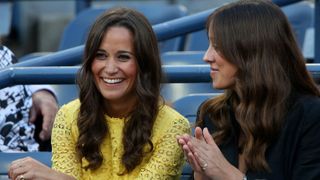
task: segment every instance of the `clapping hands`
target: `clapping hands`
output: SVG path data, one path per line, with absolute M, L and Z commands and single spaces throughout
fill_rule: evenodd
M 177 137 L 177 140 L 183 151 L 187 160 L 191 166 L 195 173 L 195 179 L 233 179 L 237 177 L 240 179 L 243 177 L 243 173 L 236 168 L 227 161 L 217 145 L 211 135 L 207 128 L 202 129 L 199 127 L 195 127 L 195 137 L 185 134 Z

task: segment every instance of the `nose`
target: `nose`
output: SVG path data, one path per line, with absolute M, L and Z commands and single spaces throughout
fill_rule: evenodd
M 207 63 L 211 63 L 214 62 L 213 49 L 211 46 L 211 44 L 206 51 L 203 58 L 203 61 Z
M 105 68 L 104 68 L 106 73 L 111 74 L 117 73 L 118 69 L 118 67 L 117 62 L 112 58 L 110 58 L 106 60 L 105 63 Z

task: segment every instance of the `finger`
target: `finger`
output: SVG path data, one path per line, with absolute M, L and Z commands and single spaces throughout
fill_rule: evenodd
M 32 179 L 30 178 L 29 178 L 25 175 L 27 174 L 22 174 L 18 175 L 15 179 L 16 180 L 21 180 Z
M 34 123 L 36 120 L 37 113 L 36 110 L 35 106 L 33 105 L 30 110 L 30 114 L 29 121 L 30 123 Z
M 192 152 L 187 144 L 186 144 L 182 146 L 183 151 L 186 152 L 187 155 L 190 151 L 192 154 Z
M 202 129 L 200 127 L 196 127 L 195 129 L 195 133 L 194 133 L 196 138 L 200 140 L 204 140 L 203 139 Z
M 42 112 L 43 117 L 42 130 L 39 135 L 41 140 L 46 140 L 50 138 L 51 137 L 51 133 L 54 120 L 55 116 L 56 115 L 51 113 L 53 112 L 49 111 L 43 110 L 43 114 Z
M 27 170 L 27 166 L 26 168 L 24 161 L 25 163 L 25 159 L 20 159 L 13 161 L 10 165 L 8 171 L 8 175 L 10 178 L 11 179 L 16 179 L 17 176 L 22 173 L 26 171 Z
M 195 157 L 194 159 L 193 153 L 188 146 L 189 145 L 184 145 L 183 147 L 183 151 L 185 155 L 185 158 L 186 156 L 188 163 L 193 167 L 191 168 L 195 169 L 199 166 L 197 166 L 197 162 L 195 162 Z
M 175 138 L 182 139 L 186 142 L 190 139 L 190 135 L 186 134 L 181 135 L 179 137 L 179 135 Z
M 191 141 L 187 142 L 187 144 L 188 150 L 189 148 L 191 152 L 194 153 L 195 151 L 195 149 L 193 145 L 192 141 Z
M 188 157 L 189 163 L 193 170 L 199 172 L 201 171 L 201 168 L 198 161 L 196 159 L 193 153 L 188 153 Z
M 39 135 L 40 139 L 44 141 L 45 140 L 49 139 L 51 135 L 51 130 L 48 129 L 52 129 L 50 127 L 50 122 L 49 124 L 48 120 L 43 120 L 42 129 Z
M 184 139 L 180 138 L 179 140 L 178 138 L 178 144 L 181 146 L 185 145 L 186 143 Z
M 27 172 L 28 168 L 24 166 L 20 166 L 20 167 L 13 169 L 10 176 L 11 179 L 19 179 L 19 175 L 20 176 L 26 172 Z
M 203 134 L 204 138 L 207 143 L 212 145 L 217 146 L 212 136 L 206 127 L 205 129 L 204 127 Z
M 205 169 L 208 165 L 204 158 L 201 157 L 199 153 L 194 153 L 194 157 L 198 163 L 199 167 L 199 168 L 201 171 L 205 171 L 207 169 Z

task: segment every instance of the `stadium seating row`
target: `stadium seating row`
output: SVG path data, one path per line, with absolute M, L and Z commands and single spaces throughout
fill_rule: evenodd
M 98 7 L 90 7 L 80 12 L 67 26 L 64 31 L 59 47 L 59 51 L 78 46 L 84 44 L 87 34 L 92 23 L 98 16 L 108 9 L 115 7 L 117 6 L 113 4 L 108 4 Z M 308 30 L 314 26 L 314 5 L 309 1 L 300 1 L 289 4 L 276 1 L 278 4 L 282 5 L 283 12 L 286 14 L 296 34 L 298 43 L 302 49 L 311 49 L 304 47 L 304 44 L 309 45 L 311 43 L 305 43 L 305 38 L 307 35 Z M 188 11 L 185 6 L 176 4 L 158 4 L 156 5 L 147 3 L 145 4 L 130 4 L 126 7 L 134 8 L 143 13 L 148 18 L 152 25 L 158 24 L 188 15 Z M 172 51 L 205 51 L 208 46 L 207 34 L 205 30 L 200 30 L 189 34 L 161 42 L 159 42 L 161 53 Z M 32 58 L 43 55 L 42 53 L 34 53 L 23 57 L 18 61 L 23 61 Z

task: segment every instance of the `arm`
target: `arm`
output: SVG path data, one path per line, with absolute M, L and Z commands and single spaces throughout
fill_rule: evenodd
M 54 91 L 53 90 L 50 86 L 46 85 L 31 85 L 29 86 L 32 92 L 32 98 L 33 104 L 30 111 L 30 117 L 29 122 L 34 123 L 39 115 L 43 120 L 42 125 L 42 129 L 39 135 L 40 139 L 44 141 L 44 140 L 48 140 L 51 136 L 51 132 L 55 116 L 58 110 L 58 106 Z
M 60 172 L 67 174 L 76 178 L 77 179 L 81 179 L 82 174 L 81 173 L 81 162 L 79 162 L 75 149 L 75 145 L 77 137 L 76 133 L 75 135 L 77 111 L 73 110 L 78 107 L 73 101 L 60 109 L 57 114 L 54 123 L 52 134 L 52 141 L 51 139 L 52 147 L 52 168 Z
M 160 142 L 155 145 L 154 150 L 151 157 L 149 162 L 143 166 L 141 171 L 137 179 L 142 179 L 146 177 L 159 179 L 171 179 L 179 177 L 181 173 L 182 167 L 184 163 L 183 153 L 177 144 L 175 139 L 177 135 L 186 133 L 190 133 L 190 128 L 189 124 L 187 120 L 183 118 L 179 119 L 175 119 L 173 124 L 163 126 L 169 127 L 159 138 Z

